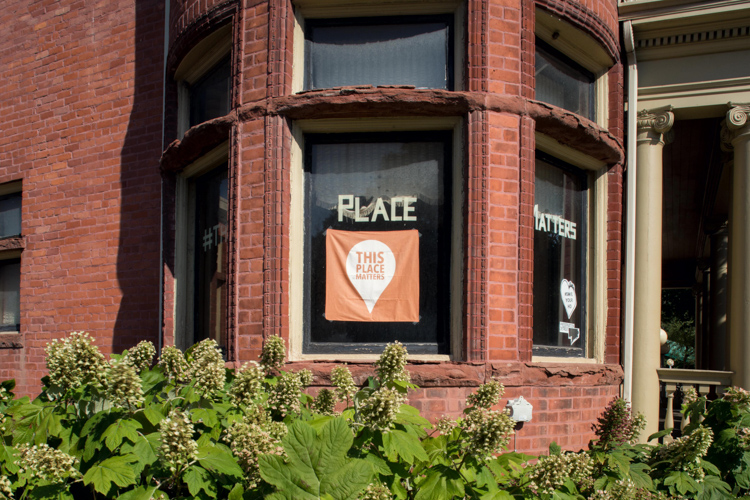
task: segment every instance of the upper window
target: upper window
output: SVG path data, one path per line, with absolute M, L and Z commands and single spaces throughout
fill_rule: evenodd
M 15 248 L 0 251 L 0 332 L 20 332 L 20 253 L 24 247 L 20 245 Z M 11 192 L 11 193 L 0 196 L 0 239 L 17 237 L 21 235 L 21 210 L 22 196 L 21 192 Z M 19 189 L 21 183 L 12 183 L 1 186 L 4 191 Z
M 595 78 L 593 74 L 539 39 L 536 40 L 536 67 L 535 71 L 536 87 L 536 99 L 565 109 L 595 121 Z
M 417 88 L 453 89 L 453 15 L 435 16 L 411 16 L 335 19 L 310 19 L 305 21 L 305 65 L 304 86 L 305 90 L 356 85 L 411 85 Z
M 188 85 L 189 103 L 189 112 L 190 116 L 189 123 L 190 127 L 211 119 L 226 115 L 230 111 L 231 81 L 231 71 L 230 58 L 226 57 L 200 79 L 192 85 Z
M 232 79 L 231 52 L 232 42 L 231 22 L 219 28 L 204 38 L 182 58 L 174 74 L 178 90 L 178 133 L 181 137 L 189 128 L 211 119 L 227 115 L 231 109 Z
M 409 345 L 409 353 L 449 353 L 451 294 L 451 216 L 452 132 L 435 131 L 430 133 L 310 134 L 305 136 L 304 186 L 305 240 L 303 328 L 304 332 L 303 353 L 378 353 L 384 343 L 397 340 Z
M 21 192 L 0 196 L 0 238 L 12 237 L 21 235 Z
M 534 227 L 534 290 L 533 301 L 534 353 L 540 355 L 586 356 L 586 265 L 587 233 L 587 176 L 585 172 L 541 152 L 537 152 L 535 186 Z

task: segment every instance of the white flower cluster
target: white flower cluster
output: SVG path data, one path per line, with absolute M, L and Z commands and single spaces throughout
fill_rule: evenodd
M 339 400 L 340 401 L 344 401 L 348 403 L 356 393 L 357 389 L 350 371 L 347 366 L 338 366 L 333 368 L 331 375 L 331 382 L 334 387 L 336 387 L 336 394 Z
M 313 373 L 308 369 L 303 369 L 296 372 L 303 387 L 303 388 L 307 388 L 312 384 L 313 380 Z
M 188 378 L 188 372 L 189 366 L 182 351 L 178 348 L 174 346 L 165 346 L 162 349 L 158 363 L 163 369 L 166 377 L 171 380 L 185 382 Z
M 226 379 L 226 371 L 223 358 L 216 342 L 212 339 L 205 339 L 197 344 L 192 351 L 193 361 L 190 365 L 190 377 L 195 383 L 195 387 L 203 390 L 205 394 L 213 394 L 223 389 Z
M 750 411 L 750 392 L 742 388 L 738 387 L 730 387 L 726 392 L 723 397 L 723 399 L 737 406 L 746 411 Z
M 4 387 L 0 386 L 0 402 L 4 402 L 11 399 L 11 395 L 10 394 Z
M 589 487 L 593 482 L 592 476 L 593 472 L 593 462 L 590 456 L 584 452 L 569 453 L 547 456 L 542 456 L 529 472 L 528 476 L 530 480 L 529 487 L 538 492 L 552 495 L 555 490 L 563 486 L 566 481 L 570 479 L 579 486 Z
M 607 490 L 596 490 L 589 498 L 589 500 L 629 500 L 641 497 L 639 489 L 635 485 L 630 478 L 623 478 L 616 482 Z
M 240 405 L 247 406 L 253 404 L 254 400 L 261 395 L 264 377 L 264 373 L 260 366 L 255 361 L 250 361 L 242 366 L 240 370 L 237 374 L 229 390 L 231 399 L 235 405 Z
M 269 419 L 263 419 L 259 422 L 246 419 L 242 421 L 234 422 L 227 430 L 223 439 L 229 445 L 239 464 L 245 473 L 245 477 L 249 484 L 249 488 L 253 488 L 259 485 L 260 481 L 259 462 L 259 457 L 264 454 L 285 455 L 281 440 L 287 432 L 287 428 L 282 422 L 274 422 Z
M 133 409 L 142 405 L 144 401 L 144 396 L 142 388 L 142 381 L 133 365 L 124 360 L 112 361 L 106 373 L 106 396 L 115 406 L 129 409 Z
M 73 332 L 68 338 L 54 340 L 46 346 L 47 361 L 46 361 L 50 379 L 53 384 L 61 387 L 66 390 L 76 388 L 88 382 L 100 382 L 106 370 L 106 363 L 104 357 L 94 345 L 88 333 L 82 332 Z
M 161 442 L 160 451 L 160 455 L 162 459 L 168 467 L 173 475 L 187 467 L 196 458 L 197 454 L 198 445 L 193 439 L 194 427 L 190 419 L 189 414 L 177 409 L 173 409 L 165 419 L 160 422 L 160 438 Z
M 17 463 L 20 467 L 18 474 L 26 477 L 30 479 L 36 478 L 54 484 L 62 485 L 69 479 L 77 480 L 82 476 L 76 467 L 77 463 L 77 459 L 63 452 L 50 447 L 45 443 L 29 447 L 25 444 L 19 446 L 20 456 Z
M 279 414 L 282 418 L 289 414 L 300 413 L 300 398 L 303 388 L 303 384 L 298 373 L 286 372 L 281 372 L 276 384 L 270 388 L 267 402 L 268 408 Z
M 335 413 L 336 396 L 332 390 L 324 388 L 320 390 L 317 396 L 312 403 L 312 410 L 322 415 L 334 415 Z
M 4 434 L 6 431 L 7 430 L 5 426 L 6 421 L 6 417 L 4 413 L 0 413 L 0 435 Z
M 4 476 L 0 476 L 0 500 L 9 500 L 14 499 L 10 481 Z
M 263 368 L 268 371 L 281 368 L 284 364 L 286 349 L 284 340 L 280 337 L 276 335 L 271 335 L 265 340 L 260 357 Z
M 447 416 L 444 415 L 439 418 L 435 424 L 435 427 L 440 434 L 448 435 L 452 433 L 454 429 L 458 427 L 458 422 L 454 420 Z
M 500 398 L 504 392 L 504 386 L 494 379 L 489 382 L 482 385 L 472 394 L 467 397 L 467 405 L 476 407 L 489 409 L 498 403 Z
M 390 500 L 394 497 L 388 487 L 385 483 L 378 483 L 376 484 L 370 484 L 361 492 L 357 498 L 357 500 Z
M 707 428 L 700 426 L 687 436 L 683 436 L 663 446 L 656 448 L 650 459 L 651 464 L 666 461 L 670 462 L 670 470 L 683 471 L 687 473 L 697 481 L 700 482 L 705 478 L 705 472 L 701 466 L 701 458 L 706 455 L 713 441 L 713 432 Z
M 381 387 L 370 395 L 360 406 L 359 410 L 363 423 L 374 430 L 384 431 L 388 431 L 394 423 L 398 412 L 401 406 L 406 400 L 406 396 L 400 393 L 395 389 L 391 389 L 387 387 Z
M 149 341 L 141 341 L 135 346 L 128 350 L 123 359 L 134 367 L 137 373 L 139 373 L 150 367 L 154 357 L 156 354 L 156 349 L 153 343 Z
M 691 386 L 687 387 L 682 387 L 682 391 L 683 399 L 682 403 L 684 407 L 685 406 L 689 405 L 697 401 L 699 396 L 697 390 Z
M 493 455 L 503 451 L 515 429 L 515 422 L 511 419 L 507 410 L 497 411 L 476 406 L 465 418 L 462 426 L 465 436 L 465 446 L 481 459 L 491 459 Z
M 741 427 L 737 432 L 737 438 L 739 442 L 739 446 L 745 451 L 750 450 L 750 428 L 746 427 Z
M 380 380 L 381 385 L 385 385 L 391 381 L 395 381 L 410 382 L 411 378 L 409 372 L 405 370 L 408 354 L 406 348 L 399 342 L 397 341 L 391 344 L 387 344 L 383 352 L 375 364 L 377 376 Z

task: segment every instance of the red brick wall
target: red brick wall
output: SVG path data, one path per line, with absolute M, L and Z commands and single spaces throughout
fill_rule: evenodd
M 158 339 L 160 178 L 158 160 L 161 148 L 163 45 L 163 2 L 116 0 L 104 4 L 63 0 L 4 2 L 0 15 L 4 34 L 0 39 L 0 64 L 3 86 L 0 111 L 3 117 L 3 132 L 0 136 L 0 182 L 23 179 L 22 229 L 26 241 L 21 264 L 21 327 L 23 350 L 0 350 L 0 378 L 16 377 L 20 394 L 34 393 L 45 370 L 43 350 L 47 342 L 75 330 L 88 330 L 104 352 L 120 351 L 141 339 Z

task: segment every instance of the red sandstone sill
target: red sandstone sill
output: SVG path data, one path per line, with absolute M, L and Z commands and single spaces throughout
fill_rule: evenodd
M 540 387 L 549 386 L 617 386 L 623 381 L 623 368 L 618 364 L 546 363 L 516 362 L 491 363 L 447 362 L 415 361 L 406 366 L 411 375 L 413 383 L 423 388 L 434 387 L 477 387 L 492 378 L 496 379 L 507 387 L 536 386 Z M 286 370 L 295 371 L 305 368 L 311 370 L 314 376 L 314 385 L 324 386 L 330 384 L 329 376 L 332 368 L 341 364 L 333 362 L 302 361 L 289 363 Z M 363 384 L 367 377 L 376 374 L 372 363 L 347 363 L 357 384 Z

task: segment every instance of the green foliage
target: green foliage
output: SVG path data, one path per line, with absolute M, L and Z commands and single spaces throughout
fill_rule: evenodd
M 145 342 L 107 361 L 83 333 L 50 344 L 50 374 L 39 397 L 14 399 L 14 381 L 0 382 L 0 499 L 68 499 L 119 498 L 126 500 L 175 499 L 229 499 L 412 500 L 437 499 L 510 500 L 602 500 L 691 498 L 712 500 L 750 495 L 750 393 L 732 388 L 724 398 L 710 403 L 696 395 L 687 397 L 684 412 L 690 423 L 682 438 L 665 445 L 635 444 L 641 423 L 622 400 L 613 400 L 593 428 L 598 437 L 587 450 L 572 454 L 553 443 L 547 456 L 536 457 L 505 451 L 516 424 L 505 411 L 496 409 L 505 388 L 493 379 L 467 398 L 467 408 L 459 419 L 442 418 L 434 427 L 408 404 L 409 391 L 415 388 L 406 369 L 407 350 L 400 344 L 388 345 L 364 385 L 358 388 L 346 366 L 335 367 L 331 375 L 333 390 L 322 389 L 315 400 L 303 392 L 313 379 L 311 371 L 284 372 L 284 342 L 276 336 L 269 339 L 259 364 L 248 363 L 236 373 L 225 369 L 215 343 L 205 340 L 184 354 L 172 347 L 165 348 L 154 364 L 154 347 Z

